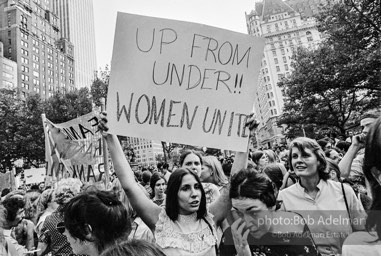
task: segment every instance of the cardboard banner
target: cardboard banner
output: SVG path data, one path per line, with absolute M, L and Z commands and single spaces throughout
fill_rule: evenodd
M 25 184 L 38 184 L 45 181 L 46 173 L 46 169 L 44 168 L 34 168 L 32 169 L 26 169 L 24 170 Z
M 104 172 L 103 165 L 103 160 L 102 137 L 98 127 L 98 119 L 95 113 L 90 113 L 64 123 L 59 124 L 55 124 L 46 118 L 44 122 L 46 145 L 46 158 L 48 165 L 48 175 L 57 177 L 57 179 L 69 177 L 78 178 L 84 181 L 100 181 Z
M 263 55 L 264 39 L 230 31 L 199 24 L 120 13 L 118 13 L 114 43 L 111 74 L 107 100 L 107 109 L 110 132 L 133 137 L 139 137 L 185 144 L 240 151 L 247 151 L 248 132 L 244 126 L 247 115 L 253 112 L 254 94 Z

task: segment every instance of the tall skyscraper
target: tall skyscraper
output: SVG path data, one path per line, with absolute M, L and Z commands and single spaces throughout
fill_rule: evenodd
M 0 89 L 3 88 L 12 89 L 17 87 L 17 63 L 4 57 L 3 54 L 3 44 L 0 40 Z
M 62 37 L 73 43 L 75 47 L 74 49 L 75 67 L 75 78 L 77 87 L 90 87 L 94 78 L 95 71 L 97 71 L 95 36 L 94 19 L 93 0 L 52 0 L 54 12 L 57 14 L 61 21 L 60 26 L 60 30 L 62 34 Z
M 284 141 L 282 133 L 282 128 L 278 127 L 276 123 L 277 117 L 281 114 L 284 103 L 281 89 L 277 85 L 278 81 L 283 77 L 291 74 L 291 57 L 296 48 L 300 46 L 312 49 L 318 46 L 323 36 L 318 32 L 315 19 L 312 16 L 318 12 L 318 5 L 325 0 L 290 0 L 286 1 L 278 0 L 264 0 L 255 4 L 255 9 L 246 15 L 247 26 L 249 34 L 264 37 L 266 42 L 259 80 L 256 88 L 255 103 L 255 110 L 257 118 L 260 120 L 261 124 L 258 128 L 257 140 L 261 146 L 271 147 L 275 144 L 279 144 Z
M 73 46 L 68 40 L 62 38 L 59 27 L 60 20 L 53 11 L 51 0 L 0 0 L 0 39 L 3 43 L 3 53 L 4 57 L 17 63 L 17 87 L 19 94 L 24 95 L 32 92 L 40 94 L 42 98 L 47 98 L 51 96 L 57 91 L 65 92 L 75 89 Z

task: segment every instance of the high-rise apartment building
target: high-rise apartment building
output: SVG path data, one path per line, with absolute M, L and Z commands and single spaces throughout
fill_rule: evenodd
M 291 74 L 291 56 L 298 46 L 314 49 L 320 43 L 322 38 L 316 27 L 316 21 L 312 16 L 318 12 L 318 5 L 325 0 L 290 0 L 286 1 L 278 0 L 264 0 L 255 4 L 255 9 L 246 15 L 247 26 L 249 34 L 264 37 L 266 41 L 259 80 L 256 88 L 255 101 L 255 114 L 262 124 L 258 127 L 257 140 L 260 146 L 272 147 L 275 144 L 279 144 L 285 141 L 282 132 L 282 128 L 277 127 L 276 120 L 281 113 L 284 105 L 282 91 L 277 85 L 278 81 L 283 77 Z
M 3 54 L 3 44 L 0 40 L 0 88 L 12 89 L 17 87 L 17 63 L 4 57 Z
M 34 92 L 40 94 L 42 98 L 47 98 L 51 96 L 57 91 L 66 92 L 75 88 L 74 71 L 74 59 L 73 52 L 74 46 L 67 40 L 62 38 L 59 27 L 60 22 L 58 16 L 53 12 L 51 0 L 0 0 L 0 39 L 3 43 L 4 49 L 4 57 L 17 63 L 17 87 L 20 94 L 24 96 L 29 93 Z
M 133 145 L 135 154 L 136 156 L 135 162 L 139 165 L 145 167 L 154 166 L 155 168 L 158 162 L 157 160 L 156 162 L 156 157 L 161 154 L 163 157 L 163 150 L 162 146 L 161 141 L 156 141 L 148 139 L 131 137 L 127 137 L 127 139 L 126 144 Z
M 94 79 L 94 75 L 97 70 L 95 36 L 94 19 L 93 0 L 52 0 L 54 11 L 60 19 L 60 29 L 63 38 L 65 38 L 74 44 L 75 72 L 76 83 L 77 87 L 90 87 Z

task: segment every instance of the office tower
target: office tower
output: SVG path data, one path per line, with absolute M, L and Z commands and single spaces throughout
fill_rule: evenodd
M 122 142 L 122 146 L 124 143 L 131 146 L 135 149 L 134 150 L 136 156 L 135 163 L 141 166 L 147 167 L 152 166 L 156 167 L 158 161 L 156 161 L 156 157 L 159 155 L 164 155 L 162 146 L 161 141 L 157 141 L 148 139 L 131 137 L 127 137 L 126 141 Z
M 300 46 L 311 49 L 316 48 L 321 41 L 322 35 L 318 32 L 315 19 L 312 16 L 317 13 L 319 4 L 324 0 L 291 0 L 287 1 L 277 0 L 264 0 L 255 4 L 255 9 L 246 15 L 247 27 L 250 35 L 265 37 L 266 43 L 261 68 L 261 73 L 255 95 L 255 113 L 261 124 L 258 128 L 257 135 L 257 140 L 261 146 L 269 147 L 285 142 L 281 127 L 277 127 L 276 121 L 281 112 L 284 105 L 282 91 L 277 85 L 278 81 L 283 77 L 291 74 L 291 57 L 296 48 Z
M 0 40 L 0 89 L 4 88 L 8 89 L 12 89 L 17 87 L 17 63 L 4 57 L 3 54 L 3 44 Z
M 42 98 L 47 98 L 51 96 L 57 91 L 66 92 L 75 88 L 74 75 L 74 63 L 73 50 L 74 46 L 67 40 L 62 38 L 59 28 L 59 19 L 52 11 L 52 3 L 48 0 L 0 0 L 0 39 L 3 43 L 4 51 L 4 57 L 17 63 L 17 88 L 20 95 L 24 96 L 29 93 L 34 92 L 40 94 Z
M 91 0 L 53 0 L 53 8 L 55 12 L 61 20 L 60 29 L 63 38 L 65 38 L 74 44 L 75 72 L 76 83 L 77 87 L 90 87 L 94 79 L 94 75 L 97 70 L 95 38 L 94 20 L 93 1 Z

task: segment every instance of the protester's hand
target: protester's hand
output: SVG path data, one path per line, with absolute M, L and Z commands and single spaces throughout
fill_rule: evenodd
M 357 135 L 356 135 L 352 137 L 352 146 L 356 148 L 360 149 L 366 146 L 365 145 L 366 135 L 362 133 Z
M 249 130 L 252 131 L 256 129 L 260 123 L 255 119 L 254 114 L 255 113 L 251 113 L 248 117 L 247 121 L 246 122 L 245 126 L 249 127 Z
M 247 241 L 247 238 L 250 230 L 249 229 L 245 230 L 246 223 L 241 219 L 243 218 L 238 218 L 231 226 L 231 230 L 233 237 L 234 243 L 237 253 L 238 256 L 251 256 L 250 248 Z
M 107 118 L 107 114 L 106 112 L 102 112 L 98 117 L 98 127 L 102 134 L 102 135 L 106 137 L 108 133 L 107 132 L 109 129 L 107 123 L 108 122 Z

